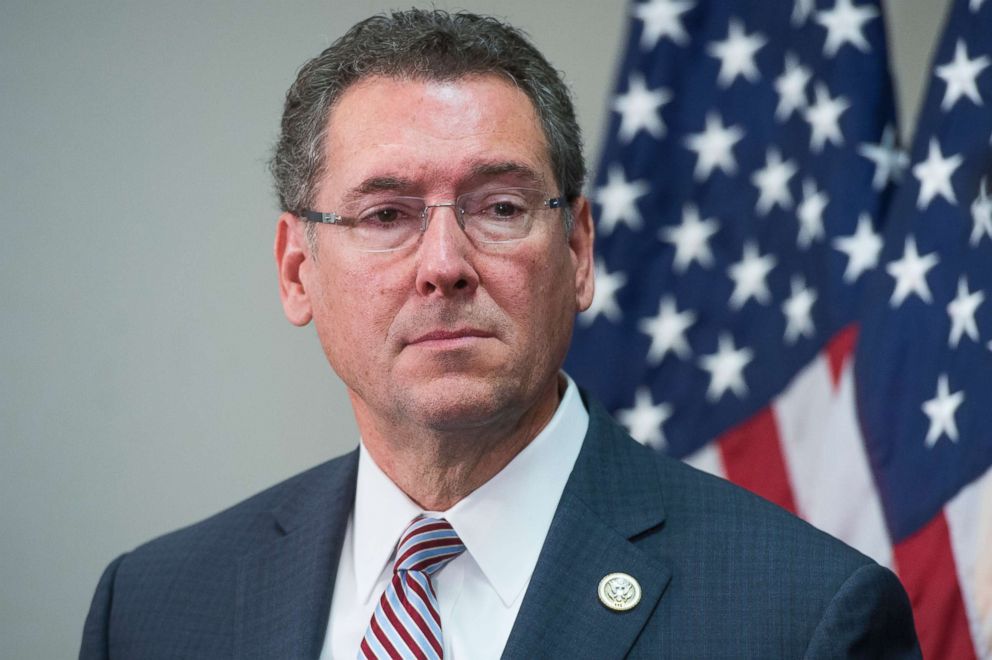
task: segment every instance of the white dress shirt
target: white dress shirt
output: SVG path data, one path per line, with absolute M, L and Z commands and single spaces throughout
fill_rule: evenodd
M 538 436 L 495 476 L 445 512 L 424 512 L 384 474 L 361 444 L 355 504 L 349 520 L 338 568 L 321 660 L 354 660 L 374 610 L 392 574 L 393 552 L 400 536 L 415 517 L 423 512 L 448 519 L 467 549 L 433 577 L 442 623 L 445 660 L 499 658 L 506 644 L 565 485 L 579 453 L 588 425 L 588 415 L 574 382 L 566 376 L 567 387 L 555 414 Z

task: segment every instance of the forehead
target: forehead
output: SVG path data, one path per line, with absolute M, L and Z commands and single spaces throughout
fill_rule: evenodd
M 376 77 L 355 84 L 345 91 L 330 113 L 324 145 L 325 171 L 317 196 L 325 197 L 355 189 L 372 179 L 401 181 L 407 187 L 427 193 L 435 189 L 448 192 L 470 184 L 472 178 L 502 178 L 509 182 L 549 188 L 553 182 L 546 140 L 534 106 L 526 94 L 503 77 L 488 75 L 445 81 L 427 81 Z

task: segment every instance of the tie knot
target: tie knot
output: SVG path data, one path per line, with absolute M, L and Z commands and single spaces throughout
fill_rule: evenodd
M 397 547 L 394 571 L 417 571 L 432 575 L 464 551 L 465 547 L 449 523 L 443 519 L 418 516 L 405 531 Z

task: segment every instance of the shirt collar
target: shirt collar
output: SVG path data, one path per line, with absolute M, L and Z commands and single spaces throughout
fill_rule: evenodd
M 356 587 L 361 602 L 368 601 L 384 568 L 391 557 L 395 546 L 401 535 L 422 509 L 391 481 L 370 456 L 362 442 L 360 448 L 353 523 L 354 535 L 354 554 Z
M 588 415 L 574 382 L 565 374 L 566 389 L 554 416 L 536 437 L 495 476 L 441 515 L 449 521 L 466 547 L 466 552 L 477 564 L 504 604 L 508 606 L 518 598 L 528 584 L 565 486 L 579 452 L 588 427 Z M 392 554 L 395 544 L 412 519 L 424 512 L 390 480 L 361 445 L 354 515 L 354 551 L 356 584 L 361 601 L 367 601 Z

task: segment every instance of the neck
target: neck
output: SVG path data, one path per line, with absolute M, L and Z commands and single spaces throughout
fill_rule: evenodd
M 445 511 L 492 478 L 500 471 L 539 434 L 555 413 L 565 386 L 556 382 L 538 399 L 537 403 L 521 414 L 504 416 L 485 425 L 454 429 L 404 423 L 398 424 L 376 416 L 353 395 L 352 401 L 364 445 L 381 470 L 409 497 L 421 507 L 430 511 Z

